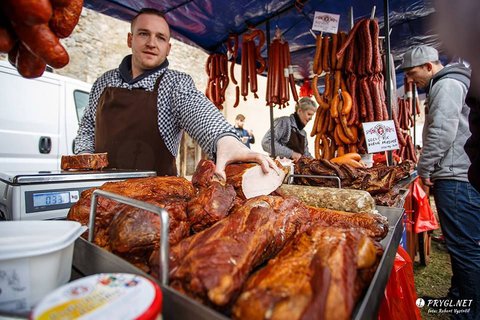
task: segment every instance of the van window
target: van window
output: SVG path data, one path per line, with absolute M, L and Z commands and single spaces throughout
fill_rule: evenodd
M 74 100 L 76 109 L 77 117 L 78 122 L 80 122 L 84 114 L 86 108 L 88 104 L 88 101 L 89 93 L 84 91 L 76 90 L 74 92 Z

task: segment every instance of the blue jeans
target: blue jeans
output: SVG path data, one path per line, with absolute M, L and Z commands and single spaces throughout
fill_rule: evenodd
M 442 231 L 445 237 L 447 248 L 449 252 L 452 266 L 452 289 L 458 289 L 459 299 L 473 299 L 472 308 L 468 314 L 453 315 L 457 319 L 480 319 L 480 194 L 467 182 L 452 180 L 434 180 L 433 193 L 439 217 Z

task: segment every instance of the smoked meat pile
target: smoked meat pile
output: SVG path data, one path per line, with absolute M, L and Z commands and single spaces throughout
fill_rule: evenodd
M 414 167 L 414 162 L 407 160 L 403 161 L 401 164 L 389 167 L 382 164 L 376 165 L 370 168 L 355 168 L 347 164 L 337 164 L 325 159 L 314 159 L 303 157 L 295 164 L 295 174 L 304 175 L 311 175 L 336 176 L 340 178 L 342 188 L 363 190 L 367 191 L 376 199 L 382 199 L 382 195 L 390 192 L 395 183 L 402 179 L 407 177 Z M 312 177 L 310 178 L 295 178 L 295 183 L 304 185 L 328 187 L 337 187 L 337 180 L 333 179 Z M 382 202 L 376 201 L 377 204 L 388 205 L 393 205 L 394 200 L 389 200 L 391 196 Z
M 169 281 L 172 288 L 210 307 L 235 318 L 261 319 L 265 318 L 278 319 L 282 313 L 296 320 L 317 313 L 325 319 L 337 319 L 332 316 L 334 305 L 342 318 L 348 318 L 373 276 L 382 253 L 381 247 L 377 241 L 385 237 L 388 230 L 388 221 L 377 214 L 348 212 L 308 206 L 296 197 L 283 195 L 262 195 L 246 199 L 244 192 L 249 180 L 242 177 L 242 172 L 248 172 L 252 164 L 237 165 L 227 170 L 236 174 L 227 174 L 227 183 L 214 179 L 215 166 L 212 161 L 201 161 L 191 181 L 177 177 L 153 177 L 106 183 L 99 188 L 165 208 L 170 216 L 169 241 Z M 152 213 L 99 197 L 95 225 L 95 243 L 157 277 L 160 269 L 159 262 L 160 218 Z M 70 209 L 68 218 L 88 225 L 91 195 L 94 189 L 83 191 L 80 201 Z M 229 181 L 243 181 L 234 187 Z

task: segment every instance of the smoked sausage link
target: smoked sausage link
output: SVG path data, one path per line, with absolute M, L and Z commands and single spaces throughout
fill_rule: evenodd
M 68 64 L 69 60 L 68 53 L 59 41 L 58 37 L 54 35 L 47 24 L 38 24 L 30 27 L 23 25 L 14 25 L 14 28 L 21 40 L 32 53 L 42 58 L 46 63 L 55 68 L 61 68 Z
M 14 46 L 15 42 L 14 36 L 13 35 L 7 28 L 0 26 L 0 52 L 4 53 L 8 53 Z
M 55 7 L 53 11 L 53 15 L 49 22 L 50 27 L 53 32 L 60 38 L 65 38 L 69 36 L 73 31 L 79 20 L 83 5 L 83 0 L 71 0 L 68 5 L 64 6 Z
M 41 76 L 45 70 L 46 64 L 42 59 L 36 56 L 28 50 L 28 48 L 22 44 L 19 47 L 17 56 L 16 57 L 16 66 L 18 71 L 23 77 L 28 78 L 35 78 Z
M 30 26 L 38 24 L 48 23 L 48 22 L 51 17 L 53 12 L 52 7 L 49 0 L 3 0 L 1 5 L 5 15 L 14 23 L 21 23 Z
M 71 3 L 71 0 L 50 0 L 50 1 L 54 7 L 62 7 L 66 6 Z

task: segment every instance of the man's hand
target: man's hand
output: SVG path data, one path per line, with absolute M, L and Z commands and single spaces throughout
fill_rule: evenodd
M 296 162 L 300 159 L 302 155 L 300 153 L 294 152 L 292 154 L 292 158 L 294 161 L 295 162 Z
M 430 195 L 430 189 L 433 185 L 433 184 L 429 178 L 426 178 L 420 177 L 421 182 L 420 185 L 424 192 L 428 195 Z
M 433 186 L 433 182 L 431 182 L 430 178 L 426 178 L 422 177 L 421 178 L 423 185 L 428 186 L 426 187 L 431 187 Z
M 264 173 L 268 173 L 272 169 L 280 175 L 280 170 L 275 163 L 269 156 L 254 152 L 243 144 L 236 138 L 232 136 L 226 136 L 219 139 L 217 143 L 216 166 L 215 174 L 225 180 L 226 179 L 225 170 L 226 165 L 236 162 L 255 162 L 260 165 Z
M 248 134 L 251 138 L 253 135 L 253 131 L 252 130 L 248 130 Z

